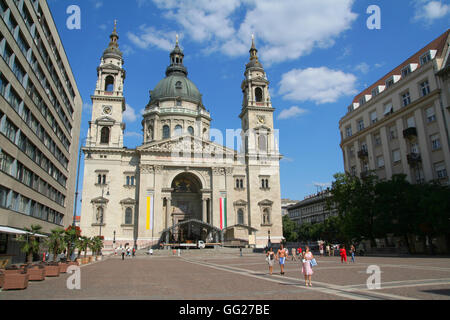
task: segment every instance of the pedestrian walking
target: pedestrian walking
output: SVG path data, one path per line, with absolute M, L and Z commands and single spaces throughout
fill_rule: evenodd
M 266 261 L 268 262 L 269 268 L 269 272 L 271 276 L 273 272 L 273 267 L 275 259 L 275 253 L 274 253 L 272 248 L 269 248 L 269 250 L 266 255 Z
M 132 254 L 133 257 L 135 257 L 136 250 L 135 247 L 133 247 Z
M 326 252 L 327 256 L 330 256 L 331 254 L 330 250 L 330 246 L 328 243 L 326 246 Z
M 321 256 L 323 257 L 324 253 L 324 248 L 323 244 L 320 244 L 319 247 L 319 251 Z
M 302 249 L 303 248 L 299 247 L 297 249 L 297 255 L 300 257 L 302 257 L 303 253 L 302 255 Z
M 131 251 L 130 247 L 127 247 L 127 256 L 131 257 Z
M 303 254 L 302 265 L 302 272 L 305 278 L 305 286 L 308 286 L 312 287 L 312 283 L 311 280 L 313 273 L 312 267 L 311 264 L 311 260 L 315 258 L 307 245 Z
M 280 274 L 283 275 L 284 275 L 284 269 L 286 258 L 286 251 L 283 244 L 281 244 L 281 246 L 279 250 L 277 252 L 276 257 L 279 262 L 281 271 Z
M 355 263 L 355 259 L 356 249 L 354 245 L 352 244 L 350 249 L 351 255 L 351 262 L 354 263 Z
M 122 260 L 124 260 L 125 254 L 125 248 L 121 246 L 121 250 Z
M 341 259 L 341 263 L 345 263 L 344 262 L 348 264 L 347 259 L 347 255 L 345 247 L 345 245 L 341 245 L 340 253 Z

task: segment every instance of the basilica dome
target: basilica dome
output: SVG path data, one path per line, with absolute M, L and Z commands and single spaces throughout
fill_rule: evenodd
M 187 78 L 188 73 L 186 68 L 183 64 L 184 55 L 178 44 L 178 39 L 176 45 L 170 56 L 170 64 L 167 68 L 166 73 L 166 77 L 159 82 L 153 91 L 150 92 L 151 97 L 150 101 L 150 105 L 154 104 L 160 101 L 169 100 L 175 100 L 179 99 L 202 105 L 202 96 L 194 83 Z
M 151 99 L 150 104 L 153 104 L 153 102 L 164 100 L 174 100 L 179 98 L 183 100 L 201 104 L 202 100 L 202 97 L 198 89 L 195 84 L 186 77 L 186 75 L 180 72 L 173 72 L 165 78 L 160 81 L 155 88 L 151 93 Z

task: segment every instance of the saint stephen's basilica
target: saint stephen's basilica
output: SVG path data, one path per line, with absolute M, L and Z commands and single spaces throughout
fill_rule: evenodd
M 250 51 L 250 59 L 246 66 L 242 84 L 243 104 L 239 116 L 242 128 L 234 139 L 240 141 L 239 151 L 219 144 L 210 140 L 211 116 L 203 104 L 202 96 L 195 84 L 188 79 L 188 71 L 183 62 L 184 54 L 176 41 L 165 76 L 150 93 L 150 99 L 144 110 L 142 120 L 143 144 L 133 150 L 123 146 L 124 127 L 123 114 L 126 109 L 124 86 L 126 75 L 123 56 L 118 43 L 119 36 L 115 27 L 97 70 L 97 84 L 92 97 L 92 115 L 85 145 L 82 149 L 85 157 L 80 227 L 84 236 L 102 235 L 105 240 L 105 249 L 127 244 L 141 248 L 155 245 L 203 240 L 207 243 L 235 244 L 265 247 L 269 241 L 276 244 L 282 240 L 282 226 L 279 163 L 281 158 L 273 124 L 273 109 L 269 93 L 269 83 L 253 41 Z

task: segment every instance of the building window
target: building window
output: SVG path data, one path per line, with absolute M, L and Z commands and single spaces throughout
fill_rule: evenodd
M 362 131 L 364 128 L 364 123 L 363 119 L 359 119 L 361 120 L 358 120 L 357 127 L 358 127 L 358 131 Z
M 188 128 L 188 132 L 192 137 L 194 134 L 194 128 L 191 126 L 189 126 Z
M 170 127 L 168 125 L 164 125 L 163 128 L 163 139 L 171 138 L 170 137 Z
M 110 135 L 110 131 L 109 127 L 103 127 L 101 130 L 101 138 L 100 143 L 107 144 L 109 143 Z
M 400 162 L 401 158 L 400 154 L 400 150 L 398 148 L 397 150 L 393 150 L 392 153 L 392 158 L 394 163 L 396 163 Z
M 97 178 L 97 184 L 102 185 L 106 185 L 106 174 L 99 174 Z
M 266 207 L 263 211 L 262 223 L 263 225 L 267 225 L 270 224 L 270 210 L 267 208 Z
M 269 180 L 267 178 L 263 178 L 262 180 L 261 178 L 261 189 L 269 189 Z
M 114 77 L 112 76 L 107 76 L 105 79 L 105 91 L 110 92 L 112 92 L 114 89 Z
M 242 209 L 238 209 L 237 218 L 237 223 L 243 225 L 244 225 L 244 213 Z
M 436 173 L 438 179 L 443 179 L 447 178 L 447 172 L 444 161 L 439 163 L 434 164 Z
M 377 164 L 378 168 L 383 168 L 384 166 L 385 165 L 383 156 L 379 156 L 378 158 L 377 156 Z
M 429 123 L 435 121 L 436 119 L 434 108 L 435 107 L 431 107 L 427 109 L 426 108 L 426 112 L 427 122 Z
M 261 152 L 267 152 L 267 139 L 266 135 L 262 134 L 260 134 L 258 138 L 258 144 L 260 153 Z
M 390 140 L 392 140 L 397 139 L 398 135 L 397 132 L 397 128 L 394 126 L 389 128 L 389 134 Z
M 392 86 L 393 84 L 394 86 L 394 78 L 392 77 L 390 78 L 387 80 L 386 79 L 385 85 L 386 83 L 386 88 L 388 88 Z
M 425 81 L 420 84 L 420 89 L 421 95 L 422 97 L 428 95 L 430 93 L 430 89 L 428 80 Z
M 410 91 L 406 92 L 401 95 L 402 99 L 402 106 L 405 107 L 411 103 L 411 100 L 409 92 Z
M 430 137 L 431 139 L 432 151 L 441 149 L 441 145 L 440 138 L 439 134 L 435 134 Z
M 132 218 L 133 216 L 132 208 L 128 207 L 127 209 L 126 207 L 125 214 L 125 223 L 126 225 L 130 225 L 133 224 Z
M 407 128 L 412 128 L 416 127 L 415 122 L 415 118 L 413 117 L 411 117 L 407 119 Z
M 374 137 L 375 144 L 376 146 L 380 146 L 382 143 L 382 142 L 380 134 L 376 134 Z
M 179 90 L 182 89 L 182 82 L 181 81 L 177 81 L 175 85 L 175 88 Z
M 99 224 L 103 224 L 104 218 L 104 211 L 103 206 L 102 208 L 101 206 L 97 208 L 96 215 L 96 222 Z
M 135 184 L 135 176 L 126 176 L 126 185 L 129 186 L 134 186 Z
M 352 135 L 352 131 L 351 126 L 347 126 L 349 127 L 346 127 L 346 137 L 351 137 Z
M 407 75 L 411 73 L 411 69 L 410 65 L 407 65 L 407 66 L 403 68 L 401 72 L 402 74 L 402 78 L 406 77 Z
M 243 180 L 244 179 L 238 178 L 240 179 L 236 179 L 236 186 L 235 184 L 236 189 L 240 189 L 240 190 L 244 189 Z
M 263 100 L 263 92 L 261 88 L 257 87 L 255 90 L 255 96 L 256 102 L 262 102 Z
M 428 52 L 421 56 L 420 59 L 420 64 L 423 65 L 427 63 L 432 60 L 430 51 L 428 51 Z
M 371 123 L 373 124 L 377 122 L 377 112 L 375 111 L 373 111 L 370 116 L 371 116 Z
M 175 126 L 175 130 L 174 132 L 175 136 L 178 136 L 182 134 L 183 130 L 181 125 L 177 125 Z
M 418 143 L 413 143 L 410 145 L 410 149 L 411 153 L 416 154 L 420 154 L 419 146 Z
M 350 174 L 353 176 L 356 176 L 356 166 L 352 166 L 350 170 Z

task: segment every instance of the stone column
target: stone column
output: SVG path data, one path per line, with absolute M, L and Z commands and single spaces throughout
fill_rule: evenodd
M 207 199 L 204 199 L 203 197 L 202 202 L 202 220 L 203 222 L 207 222 Z

